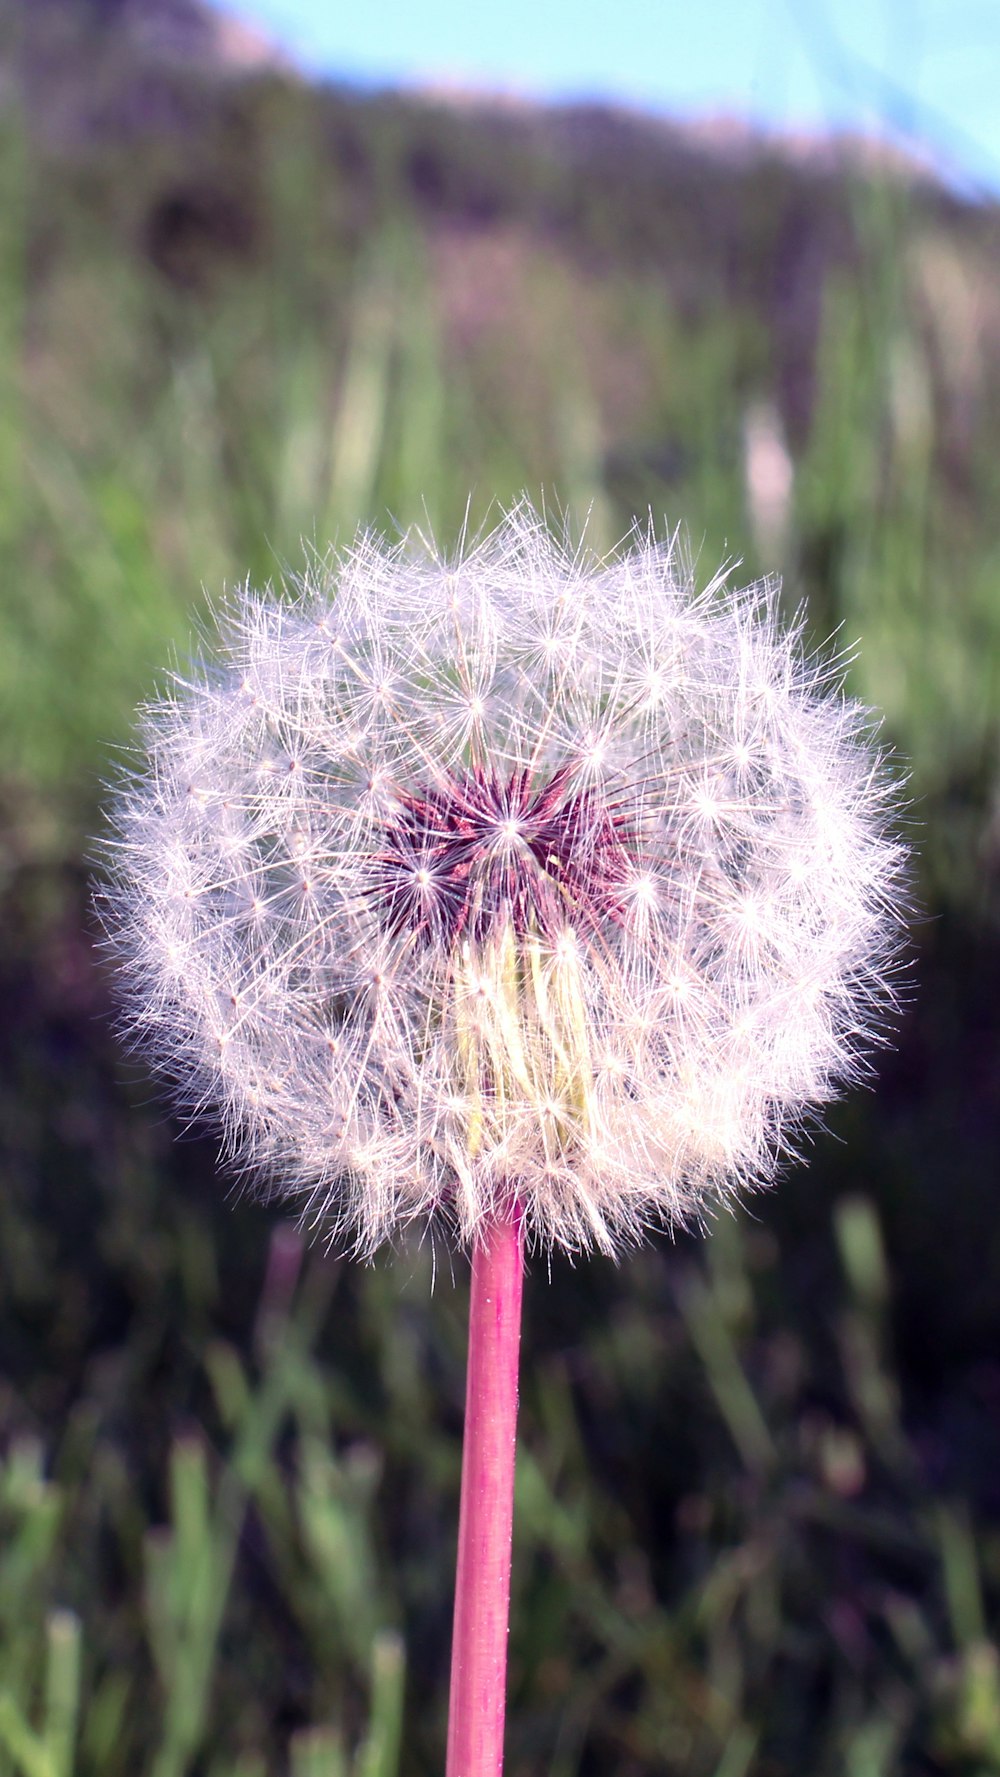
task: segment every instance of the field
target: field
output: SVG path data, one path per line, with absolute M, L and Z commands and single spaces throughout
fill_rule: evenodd
M 390 535 L 416 521 L 447 541 L 526 491 L 561 528 L 606 550 L 639 522 L 681 529 L 701 580 L 727 560 L 737 582 L 777 572 L 812 641 L 851 648 L 850 688 L 884 713 L 915 855 L 908 1004 L 870 1087 L 833 1107 L 804 1164 L 710 1233 L 654 1243 L 620 1263 L 533 1263 L 527 1284 L 508 1736 L 509 1777 L 985 1777 L 1000 1770 L 1000 1224 L 993 1185 L 1000 1120 L 1000 209 L 961 200 L 899 165 L 697 140 L 648 121 L 589 110 L 547 113 L 310 89 L 276 73 L 241 80 L 142 55 L 83 8 L 62 7 L 34 35 L 0 9 L 0 64 L 10 57 L 0 120 L 0 1462 L 0 1777 L 413 1777 L 442 1769 L 463 1386 L 466 1265 L 416 1245 L 362 1267 L 308 1245 L 279 1209 L 237 1197 L 217 1170 L 213 1130 L 180 1131 L 111 1028 L 112 984 L 95 946 L 90 859 L 134 710 L 228 583 L 281 581 L 367 522 Z

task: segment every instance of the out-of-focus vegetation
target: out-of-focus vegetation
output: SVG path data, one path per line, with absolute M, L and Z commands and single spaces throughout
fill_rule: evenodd
M 108 1030 L 108 985 L 91 945 L 83 855 L 132 708 L 226 581 L 277 577 L 358 524 L 429 523 L 444 541 L 524 488 L 609 546 L 638 518 L 683 525 L 706 577 L 726 555 L 740 577 L 779 570 L 813 637 L 861 643 L 851 685 L 886 712 L 886 737 L 909 762 L 917 896 L 912 1003 L 874 1092 L 845 1102 L 805 1168 L 701 1242 L 659 1243 L 614 1268 L 533 1264 L 527 1298 L 509 1735 L 510 1777 L 873 1777 L 1000 1773 L 1000 1226 L 993 1189 L 1000 1080 L 995 884 L 1000 835 L 1000 217 L 899 172 L 717 148 L 652 123 L 589 111 L 535 113 L 316 91 L 273 72 L 249 80 L 195 65 L 123 25 L 141 6 L 0 7 L 0 1005 L 0 1776 L 412 1777 L 441 1769 L 463 1376 L 465 1268 L 418 1249 L 364 1270 L 304 1249 L 276 1211 L 224 1200 L 209 1137 L 178 1134 Z

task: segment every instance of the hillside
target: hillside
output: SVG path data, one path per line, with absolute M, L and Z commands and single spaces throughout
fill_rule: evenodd
M 840 619 L 868 636 L 869 685 L 909 754 L 926 745 L 929 769 L 977 773 L 992 742 L 983 694 L 964 682 L 984 624 L 996 634 L 966 556 L 989 504 L 1000 384 L 1000 211 L 961 203 L 922 172 L 897 160 L 872 168 L 856 145 L 783 142 L 732 128 L 687 127 L 591 106 L 548 110 L 496 102 L 312 87 L 268 60 L 267 45 L 233 58 L 233 28 L 193 1 L 2 0 L 8 369 L 33 437 L 19 517 L 23 546 L 50 553 L 59 460 L 86 484 L 117 476 L 116 512 L 133 502 L 181 611 L 197 584 L 295 559 L 302 537 L 321 539 L 368 516 L 456 523 L 468 493 L 442 466 L 461 461 L 475 500 L 543 486 L 609 542 L 648 508 L 686 525 L 696 547 L 742 556 L 749 569 L 783 566 L 824 631 Z M 914 524 L 925 534 L 927 573 L 910 586 L 889 672 L 878 658 L 889 617 L 884 569 L 871 554 Z M 218 482 L 213 511 L 204 479 L 177 535 L 179 433 L 192 426 Z M 792 479 L 771 520 L 754 492 L 772 452 L 772 473 Z M 944 622 L 945 672 L 926 673 L 928 625 Z M 908 509 L 927 476 L 934 496 L 915 518 Z M 117 560 L 122 546 L 100 518 L 101 546 Z M 953 600 L 939 597 L 940 574 L 963 588 Z M 65 766 L 67 736 L 49 751 Z

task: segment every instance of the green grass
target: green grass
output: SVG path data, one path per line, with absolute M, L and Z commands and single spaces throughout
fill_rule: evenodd
M 89 945 L 81 854 L 135 706 L 226 584 L 291 574 L 358 525 L 430 524 L 445 542 L 524 490 L 604 549 L 637 518 L 683 526 L 700 575 L 781 570 L 813 640 L 860 641 L 850 683 L 878 708 L 910 771 L 923 925 L 916 1005 L 877 1098 L 852 1099 L 783 1190 L 693 1242 L 529 1279 L 511 1655 L 510 1777 L 891 1777 L 1000 1773 L 1000 1572 L 995 1427 L 998 1247 L 987 1069 L 1000 968 L 994 910 L 1000 654 L 995 219 L 891 188 L 763 167 L 704 173 L 704 192 L 642 151 L 573 161 L 538 121 L 517 128 L 399 103 L 297 95 L 275 82 L 220 98 L 190 134 L 62 151 L 8 122 L 0 146 L 0 671 L 3 904 L 0 1247 L 0 1777 L 409 1777 L 441 1769 L 462 1392 L 464 1279 L 453 1289 L 449 1255 L 412 1251 L 365 1270 L 304 1252 L 273 1210 L 225 1201 L 206 1139 L 180 1142 L 107 1032 L 108 987 Z M 746 491 L 746 429 L 756 413 L 783 434 L 795 473 L 783 527 L 756 526 Z M 807 277 L 793 222 L 823 246 Z

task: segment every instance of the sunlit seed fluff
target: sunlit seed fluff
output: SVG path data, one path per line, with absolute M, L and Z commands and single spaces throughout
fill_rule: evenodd
M 219 1111 L 229 1154 L 328 1235 L 369 1250 L 410 1220 L 440 1217 L 467 1242 L 516 1194 L 534 1240 L 571 1249 L 615 1248 L 651 1225 L 678 1225 L 737 1187 L 767 1181 L 809 1110 L 855 1074 L 886 1004 L 897 937 L 901 854 L 887 827 L 894 792 L 869 742 L 869 720 L 778 625 L 773 585 L 696 590 L 673 549 L 637 535 L 631 552 L 609 563 L 563 552 L 526 507 L 450 560 L 417 538 L 391 548 L 369 537 L 311 574 L 294 596 L 238 592 L 221 618 L 219 649 L 145 712 L 145 762 L 120 788 L 105 923 L 125 981 L 134 1040 L 173 1077 L 189 1109 Z

